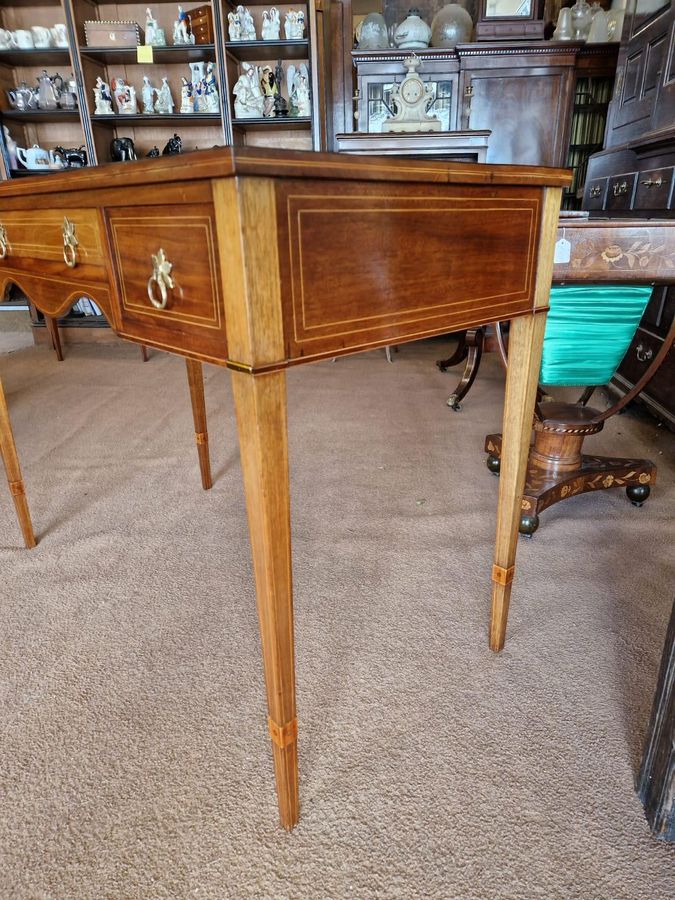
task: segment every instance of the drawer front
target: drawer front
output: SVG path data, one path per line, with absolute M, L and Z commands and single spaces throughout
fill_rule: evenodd
M 587 210 L 603 210 L 607 192 L 608 180 L 607 176 L 602 178 L 596 178 L 591 180 L 586 184 L 583 208 Z
M 663 342 L 658 338 L 639 328 L 619 368 L 619 373 L 633 386 L 645 372 L 661 348 Z M 675 352 L 672 346 L 670 351 L 652 379 L 648 382 L 643 393 L 670 411 L 675 410 Z
M 106 214 L 117 286 L 120 334 L 165 349 L 186 352 L 221 362 L 227 358 L 227 348 L 214 212 L 212 204 L 201 203 L 193 205 L 111 208 Z M 158 308 L 150 297 L 165 306 Z
M 35 261 L 41 260 L 57 263 L 66 271 L 87 265 L 104 266 L 103 245 L 98 213 L 91 209 L 60 209 L 61 210 L 17 211 L 0 212 L 0 224 L 4 229 L 6 244 L 6 254 L 2 262 L 13 265 L 28 261 L 29 267 Z M 72 233 L 76 246 L 74 259 L 69 255 L 75 266 L 67 266 L 64 257 L 64 235 L 68 232 Z
M 605 208 L 612 210 L 630 210 L 633 198 L 634 190 L 637 177 L 637 173 L 633 172 L 614 176 L 609 179 L 606 203 Z
M 633 209 L 667 209 L 671 196 L 674 170 L 672 166 L 639 173 Z

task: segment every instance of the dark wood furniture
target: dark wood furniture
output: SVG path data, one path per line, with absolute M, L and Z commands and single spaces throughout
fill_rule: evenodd
M 675 841 L 675 732 L 675 608 L 674 604 L 666 637 L 643 757 L 636 788 L 645 810 L 646 817 L 655 836 L 664 840 Z
M 444 159 L 468 162 L 486 162 L 490 131 L 455 131 L 449 132 L 372 134 L 361 132 L 353 132 L 336 135 L 336 148 L 338 152 L 357 153 L 374 153 L 380 155 L 405 156 L 413 156 L 417 158 Z
M 289 366 L 444 333 L 501 318 L 511 318 L 511 361 L 506 384 L 503 457 L 492 580 L 493 608 L 489 646 L 502 648 L 514 573 L 518 522 L 553 259 L 553 247 L 562 188 L 569 183 L 569 173 L 559 170 L 230 148 L 193 154 L 188 165 L 170 157 L 0 185 L 0 222 L 5 234 L 0 280 L 14 279 L 40 310 L 56 316 L 76 292 L 89 296 L 102 308 L 117 333 L 133 341 L 231 368 L 253 555 L 274 762 L 281 822 L 289 830 L 298 820 L 297 725 L 295 699 L 285 370 Z M 67 266 L 62 255 L 67 233 L 78 238 L 76 266 Z M 18 241 L 29 220 L 39 242 Z
M 672 356 L 671 350 L 675 341 L 675 323 L 672 323 L 658 350 L 630 390 L 608 409 L 602 412 L 586 406 L 593 391 L 586 391 L 578 404 L 548 402 L 538 405 L 534 425 L 534 443 L 529 455 L 519 531 L 530 537 L 539 527 L 539 513 L 555 503 L 584 492 L 622 487 L 633 504 L 639 507 L 647 499 L 656 476 L 656 467 L 649 459 L 620 459 L 581 454 L 584 440 L 602 429 L 606 420 L 620 411 L 645 388 Z M 675 220 L 645 222 L 569 219 L 560 220 L 559 235 L 570 242 L 569 260 L 554 264 L 553 282 L 570 283 L 647 283 L 667 279 L 675 282 Z M 500 468 L 501 436 L 490 433 L 485 442 L 488 469 L 497 475 Z M 636 246 L 654 248 L 639 254 L 638 265 L 630 260 Z
M 633 2 L 627 11 L 613 100 L 610 105 L 604 150 L 590 157 L 583 206 L 594 217 L 608 217 L 614 220 L 641 219 L 650 224 L 656 219 L 675 219 L 675 6 L 667 1 L 645 16 Z M 663 340 L 675 317 L 675 290 L 662 282 L 646 311 L 634 341 L 610 386 L 620 394 L 630 391 L 663 345 Z M 675 354 L 671 352 L 656 375 L 639 395 L 639 399 L 654 414 L 675 430 Z M 642 265 L 643 257 L 660 245 L 643 242 L 632 248 L 633 265 Z M 623 270 L 628 271 L 631 257 L 623 255 Z M 620 248 L 608 248 L 608 255 L 618 255 Z
M 543 40 L 545 25 L 543 16 L 544 12 L 544 0 L 529 0 L 518 5 L 519 14 L 513 15 L 514 4 L 495 0 L 478 0 L 479 11 L 475 32 L 477 41 L 494 40 L 506 40 L 510 41 L 527 40 Z
M 9 488 L 13 501 L 26 548 L 30 549 L 36 546 L 36 542 L 29 510 L 15 442 L 10 420 L 9 413 L 1 379 L 0 380 L 0 453 L 4 465 Z

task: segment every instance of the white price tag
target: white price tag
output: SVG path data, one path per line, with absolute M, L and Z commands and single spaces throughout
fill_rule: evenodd
M 571 244 L 566 238 L 561 238 L 555 243 L 554 264 L 568 263 L 571 258 Z

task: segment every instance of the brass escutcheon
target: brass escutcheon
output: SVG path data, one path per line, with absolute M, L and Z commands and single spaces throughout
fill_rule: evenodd
M 75 235 L 75 224 L 71 222 L 67 217 L 64 217 L 62 232 L 63 236 L 63 257 L 65 262 L 68 267 L 73 268 L 77 265 L 77 248 L 79 243 Z
M 153 268 L 153 272 L 147 283 L 147 291 L 149 299 L 153 306 L 160 310 L 166 307 L 168 299 L 168 289 L 174 289 L 174 282 L 171 276 L 172 264 L 166 257 L 164 250 L 160 248 L 157 254 L 152 254 Z M 157 287 L 161 296 L 161 300 L 156 299 L 154 290 L 155 284 Z

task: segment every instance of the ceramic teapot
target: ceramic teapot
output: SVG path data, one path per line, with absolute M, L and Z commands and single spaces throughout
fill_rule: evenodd
M 37 97 L 35 92 L 27 86 L 25 81 L 13 90 L 8 90 L 7 94 L 11 107 L 18 110 L 31 110 L 37 108 Z
M 33 147 L 26 149 L 17 146 L 16 151 L 18 160 L 29 170 L 45 171 L 54 168 L 63 168 L 63 161 L 58 158 L 53 152 L 40 147 L 36 143 Z
M 38 105 L 40 109 L 44 109 L 53 110 L 58 108 L 59 102 L 64 86 L 63 79 L 57 74 L 53 77 L 48 76 L 46 69 L 38 79 Z

